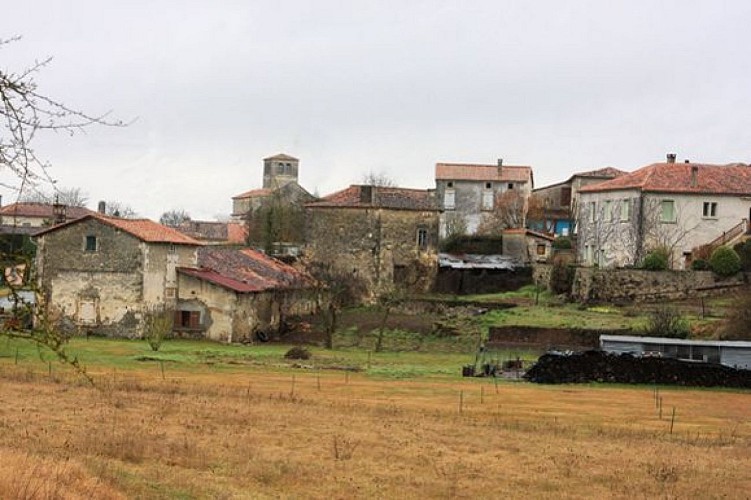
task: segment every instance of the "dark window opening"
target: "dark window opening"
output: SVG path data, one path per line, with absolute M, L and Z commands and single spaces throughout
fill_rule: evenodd
M 536 252 L 538 256 L 542 256 L 546 255 L 546 245 L 544 244 L 537 244 L 536 248 Z
M 174 321 L 175 325 L 175 328 L 182 329 L 200 329 L 201 326 L 200 321 L 200 311 L 191 311 L 179 310 L 175 312 L 175 317 Z
M 570 206 L 571 202 L 571 199 L 572 191 L 571 187 L 565 187 L 561 189 L 561 205 L 566 207 Z
M 96 236 L 94 236 L 88 235 L 90 236 L 86 236 L 85 245 L 85 251 L 88 252 L 96 252 L 97 250 L 97 240 Z
M 428 246 L 428 233 L 427 229 L 423 228 L 419 228 L 417 232 L 417 245 L 420 250 L 426 250 Z
M 492 183 L 488 182 L 485 184 L 485 188 L 487 189 L 491 189 L 492 187 Z
M 514 184 L 512 183 L 508 183 L 507 188 L 510 190 L 514 189 Z

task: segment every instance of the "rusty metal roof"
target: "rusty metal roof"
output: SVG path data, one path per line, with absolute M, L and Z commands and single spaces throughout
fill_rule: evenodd
M 240 293 L 250 293 L 275 290 L 306 288 L 312 286 L 312 278 L 304 272 L 298 270 L 291 266 L 257 251 L 250 249 L 221 249 L 205 247 L 199 250 L 198 261 L 199 269 L 183 268 L 178 269 L 183 274 L 188 275 Z

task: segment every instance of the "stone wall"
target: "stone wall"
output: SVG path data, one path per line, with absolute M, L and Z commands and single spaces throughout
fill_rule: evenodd
M 664 271 L 660 272 L 632 269 L 611 269 L 577 268 L 572 289 L 572 299 L 581 302 L 630 302 L 672 300 L 717 295 L 744 285 L 746 281 L 744 274 L 739 274 L 734 277 L 722 279 L 710 271 Z
M 348 208 L 317 208 L 308 210 L 306 214 L 306 255 L 310 261 L 332 262 L 342 269 L 351 270 L 365 281 L 369 290 L 375 294 L 381 288 L 394 282 L 394 270 L 399 268 L 409 270 L 419 266 L 425 269 L 419 280 L 412 285 L 413 289 L 427 290 L 434 280 L 436 264 L 435 251 L 438 238 L 438 213 L 429 211 Z M 417 231 L 421 228 L 428 230 L 428 251 L 419 251 L 417 244 Z

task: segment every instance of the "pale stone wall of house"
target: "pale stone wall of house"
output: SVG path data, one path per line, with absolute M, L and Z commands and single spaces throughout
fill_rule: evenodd
M 671 267 L 675 269 L 685 269 L 688 254 L 695 248 L 711 241 L 749 217 L 751 199 L 734 196 L 696 195 L 649 193 L 642 194 L 635 190 L 580 193 L 577 257 L 582 265 L 597 265 L 601 267 L 617 267 L 638 265 L 641 257 L 654 248 L 665 247 L 672 250 Z M 661 205 L 663 201 L 673 201 L 675 208 L 675 221 L 660 221 Z M 621 203 L 625 199 L 630 200 L 630 215 L 628 220 L 621 220 Z M 704 216 L 704 203 L 716 203 L 716 212 L 714 216 Z M 613 218 L 607 217 L 606 210 L 609 201 Z M 591 215 L 592 203 L 597 205 L 594 220 Z
M 25 227 L 41 227 L 45 225 L 48 221 L 48 219 L 41 217 L 29 217 L 9 215 L 0 216 L 1 223 L 4 225 L 11 225 Z
M 437 180 L 436 185 L 436 198 L 439 204 L 444 210 L 440 217 L 440 236 L 446 236 L 446 218 L 459 215 L 465 222 L 467 234 L 475 234 L 487 214 L 494 211 L 483 206 L 483 193 L 487 191 L 486 185 L 487 181 L 467 181 L 459 180 L 451 181 L 454 188 L 447 188 L 447 180 Z M 508 186 L 509 182 L 490 182 L 494 200 L 498 200 L 503 194 L 509 191 Z M 513 190 L 519 193 L 525 200 L 529 198 L 532 188 L 530 182 L 513 182 Z M 454 208 L 445 207 L 446 193 L 447 189 L 454 189 Z
M 144 262 L 143 279 L 143 301 L 150 306 L 164 304 L 170 306 L 174 305 L 176 299 L 177 279 L 176 267 L 197 267 L 197 247 L 190 245 L 177 245 L 162 243 L 148 243 L 142 242 L 140 246 L 143 253 Z
M 200 311 L 201 315 L 200 322 L 203 329 L 202 335 L 206 338 L 217 341 L 233 342 L 234 314 L 237 304 L 237 298 L 234 292 L 193 277 L 179 274 L 178 279 L 178 287 L 179 293 L 177 303 L 177 309 Z

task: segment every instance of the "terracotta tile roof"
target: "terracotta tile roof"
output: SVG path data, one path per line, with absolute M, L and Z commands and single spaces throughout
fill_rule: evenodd
M 35 233 L 35 236 L 40 236 L 86 220 L 93 219 L 121 230 L 147 243 L 168 243 L 186 245 L 194 245 L 199 246 L 204 244 L 182 233 L 177 230 L 147 219 L 127 219 L 112 217 L 94 213 L 81 218 L 51 227 Z
M 247 233 L 245 224 L 236 222 L 202 221 L 191 220 L 184 222 L 175 228 L 182 233 L 198 240 L 202 240 L 214 242 L 234 244 L 241 244 L 245 243 Z
M 274 155 L 263 159 L 266 160 L 270 160 L 291 161 L 300 161 L 297 158 L 281 153 L 276 155 Z
M 711 194 L 724 195 L 751 195 L 751 167 L 741 163 L 722 165 L 699 164 L 693 163 L 655 163 L 614 179 L 583 187 L 579 192 L 594 192 L 633 189 L 650 192 Z
M 436 180 L 458 180 L 481 181 L 512 182 L 531 182 L 532 178 L 532 169 L 528 166 L 505 166 L 473 164 L 449 163 L 437 163 L 435 169 L 435 176 Z
M 351 185 L 347 188 L 324 197 L 320 201 L 308 203 L 304 206 L 312 208 L 330 208 L 335 207 L 358 208 L 381 208 L 405 210 L 434 211 L 439 211 L 433 191 L 426 190 L 378 186 Z M 367 190 L 371 190 L 372 197 L 368 197 Z
M 7 216 L 25 217 L 32 218 L 47 218 L 52 219 L 54 216 L 52 204 L 25 202 L 20 202 L 4 206 L 0 210 L 0 215 Z M 80 207 L 66 206 L 66 217 L 69 219 L 76 219 L 95 212 L 84 207 Z
M 311 286 L 312 280 L 308 275 L 284 263 L 252 249 L 218 249 L 205 247 L 200 249 L 198 259 L 199 269 L 185 268 L 180 268 L 179 272 L 217 285 L 241 293 L 251 293 L 272 290 L 305 288 Z
M 240 194 L 232 197 L 232 199 L 238 199 L 256 197 L 263 197 L 268 196 L 272 193 L 272 189 L 262 188 L 254 189 Z
M 618 169 L 614 167 L 605 167 L 600 169 L 589 171 L 576 173 L 571 177 L 595 177 L 614 178 L 622 176 L 628 174 L 628 172 Z
M 527 229 L 519 228 L 512 228 L 508 229 L 504 229 L 501 234 L 518 234 L 529 235 L 535 237 L 552 241 L 556 238 L 553 235 Z

